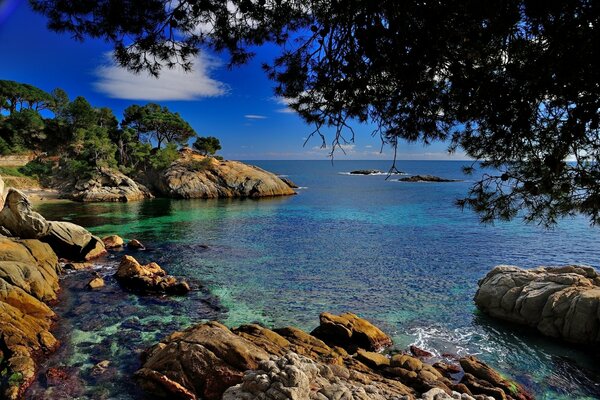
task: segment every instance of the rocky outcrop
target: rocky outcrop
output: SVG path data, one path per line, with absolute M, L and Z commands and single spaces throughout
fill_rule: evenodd
M 341 347 L 352 352 L 359 348 L 371 351 L 378 351 L 393 344 L 391 340 L 384 332 L 369 322 L 351 313 L 345 313 L 338 316 L 328 313 L 322 313 L 320 316 L 320 325 L 310 334 L 316 337 L 331 345 Z
M 103 237 L 102 240 L 106 249 L 109 249 L 120 248 L 124 246 L 124 241 L 120 236 L 116 235 L 108 235 L 110 236 Z
M 51 352 L 58 346 L 58 342 L 49 331 L 55 315 L 46 303 L 56 300 L 58 289 L 58 260 L 50 246 L 37 240 L 16 240 L 0 237 L 0 398 L 15 399 L 19 397 L 23 389 L 35 378 L 36 359 L 43 354 Z
M 182 198 L 218 198 L 241 197 L 258 197 L 292 195 L 296 193 L 283 180 L 275 175 L 260 168 L 235 161 L 221 161 L 212 157 L 206 157 L 188 149 L 184 149 L 181 153 L 181 158 L 175 162 L 155 179 L 150 179 L 158 192 L 167 197 Z
M 398 179 L 398 181 L 405 182 L 458 182 L 461 180 L 450 179 L 429 175 L 416 175 L 412 176 Z
M 295 189 L 299 188 L 299 186 L 290 179 L 286 177 L 282 176 L 279 176 L 280 179 L 290 187 L 290 188 Z
M 119 283 L 124 287 L 130 290 L 145 293 L 155 293 L 184 294 L 190 291 L 189 285 L 184 281 L 179 281 L 175 278 L 169 275 L 157 264 L 153 262 L 146 265 L 141 265 L 133 256 L 125 255 L 122 259 L 114 276 Z
M 76 261 L 88 260 L 104 254 L 105 250 L 102 241 L 80 226 L 68 222 L 58 221 L 48 221 L 41 215 L 33 210 L 30 202 L 25 194 L 18 190 L 9 187 L 7 192 L 3 208 L 0 212 L 0 226 L 13 237 L 24 239 L 38 239 L 49 244 L 58 257 Z
M 111 169 L 101 169 L 92 178 L 79 181 L 63 196 L 76 201 L 87 202 L 126 202 L 140 200 L 154 197 L 146 187 L 136 182 L 122 173 Z
M 142 359 L 143 366 L 134 376 L 144 390 L 156 397 L 166 399 L 203 399 L 210 400 L 257 399 L 272 400 L 339 399 L 449 399 L 453 398 L 472 399 L 512 399 L 527 400 L 531 398 L 519 385 L 504 378 L 479 360 L 471 358 L 451 367 L 438 368 L 405 353 L 391 357 L 359 348 L 355 354 L 350 354 L 342 348 L 333 346 L 311 335 L 293 327 L 272 330 L 258 325 L 245 325 L 232 330 L 217 322 L 199 324 L 181 332 L 176 332 L 145 352 Z M 350 313 L 355 326 L 374 326 Z M 469 376 L 468 386 L 452 377 L 462 375 Z M 447 371 L 457 372 L 454 376 Z
M 475 302 L 481 311 L 489 315 L 503 320 L 535 328 L 544 335 L 565 340 L 569 342 L 598 345 L 600 341 L 600 276 L 593 267 L 573 265 L 561 267 L 543 267 L 527 270 L 512 266 L 497 266 L 479 282 L 479 288 L 475 296 Z

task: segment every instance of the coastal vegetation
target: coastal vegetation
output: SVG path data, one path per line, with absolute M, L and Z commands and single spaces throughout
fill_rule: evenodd
M 111 109 L 104 107 L 94 107 L 84 98 L 80 96 L 71 101 L 64 90 L 56 89 L 49 93 L 29 84 L 3 80 L 0 84 L 0 155 L 33 153 L 36 158 L 26 165 L 18 168 L 4 168 L 1 173 L 8 175 L 37 177 L 41 179 L 56 175 L 67 179 L 72 178 L 92 177 L 101 169 L 114 169 L 126 174 L 133 174 L 150 169 L 160 170 L 166 168 L 179 157 L 178 148 L 187 145 L 188 141 L 197 136 L 195 130 L 177 113 L 157 104 L 132 105 L 125 109 L 123 119 L 119 122 Z M 205 155 L 214 155 L 221 147 L 218 139 L 211 137 L 205 138 L 199 137 L 196 142 Z

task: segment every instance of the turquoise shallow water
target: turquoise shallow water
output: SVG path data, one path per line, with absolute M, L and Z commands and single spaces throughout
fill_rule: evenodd
M 532 333 L 501 325 L 477 313 L 472 301 L 479 279 L 496 264 L 512 264 L 525 267 L 578 263 L 596 266 L 600 243 L 600 231 L 579 218 L 564 221 L 551 232 L 518 221 L 490 226 L 479 224 L 476 215 L 458 210 L 452 202 L 466 193 L 472 178 L 461 176 L 461 162 L 402 162 L 400 168 L 411 174 L 432 174 L 467 181 L 451 183 L 402 183 L 380 176 L 349 176 L 343 172 L 365 168 L 387 170 L 389 162 L 365 161 L 267 161 L 252 163 L 287 176 L 303 187 L 295 197 L 254 200 L 156 200 L 125 204 L 40 204 L 37 209 L 49 218 L 61 217 L 83 225 L 99 235 L 114 233 L 143 241 L 151 250 L 135 255 L 142 261 L 156 261 L 171 273 L 191 279 L 196 290 L 186 298 L 159 299 L 125 294 L 111 281 L 98 293 L 87 293 L 80 288 L 89 273 L 78 273 L 64 278 L 64 301 L 57 308 L 61 319 L 58 334 L 66 345 L 44 366 L 63 365 L 77 367 L 81 380 L 80 397 L 129 399 L 139 396 L 127 377 L 137 366 L 138 351 L 174 330 L 204 319 L 217 318 L 230 326 L 257 321 L 269 326 L 296 325 L 308 331 L 317 325 L 320 311 L 353 311 L 374 321 L 392 335 L 398 348 L 414 343 L 437 353 L 476 354 L 524 384 L 541 399 L 600 398 L 600 368 L 591 354 L 554 343 Z M 113 360 L 115 370 L 108 381 L 92 376 L 90 366 L 103 359 Z M 29 391 L 29 398 L 43 397 L 44 383 L 42 379 Z M 108 276 L 113 270 L 116 259 L 105 259 L 101 272 Z

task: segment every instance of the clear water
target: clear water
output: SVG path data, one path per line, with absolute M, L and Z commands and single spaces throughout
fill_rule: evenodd
M 294 325 L 309 330 L 317 326 L 319 313 L 352 311 L 373 321 L 393 336 L 397 347 L 403 348 L 413 343 L 436 353 L 476 354 L 495 367 L 522 382 L 540 399 L 600 398 L 600 368 L 597 356 L 544 339 L 531 332 L 499 324 L 478 313 L 472 302 L 478 280 L 496 264 L 511 264 L 525 267 L 579 263 L 597 266 L 600 247 L 600 231 L 579 218 L 567 220 L 551 231 L 518 222 L 480 225 L 475 214 L 455 208 L 453 200 L 465 195 L 472 178 L 462 176 L 462 162 L 401 162 L 400 168 L 410 174 L 431 174 L 466 181 L 449 183 L 405 183 L 379 176 L 352 176 L 342 173 L 357 169 L 389 169 L 389 162 L 367 161 L 268 161 L 252 163 L 279 174 L 284 174 L 303 187 L 297 196 L 256 200 L 174 200 L 162 199 L 126 204 L 86 204 L 56 203 L 40 204 L 37 209 L 47 217 L 67 219 L 89 228 L 98 235 L 114 234 L 141 240 L 151 249 L 136 255 L 142 261 L 156 261 L 174 275 L 190 278 L 196 289 L 189 297 L 165 299 L 124 294 L 110 278 L 106 288 L 92 294 L 81 289 L 90 272 L 76 273 L 65 278 L 57 335 L 64 341 L 63 349 L 43 366 L 66 365 L 78 368 L 81 397 L 130 399 L 139 396 L 127 377 L 138 365 L 137 352 L 166 334 L 204 319 L 217 318 L 230 326 L 257 321 L 270 326 Z M 90 367 L 102 359 L 112 360 L 115 369 L 108 378 L 93 378 Z M 28 393 L 29 398 L 44 398 L 43 378 Z M 103 259 L 103 273 L 109 276 L 117 260 Z

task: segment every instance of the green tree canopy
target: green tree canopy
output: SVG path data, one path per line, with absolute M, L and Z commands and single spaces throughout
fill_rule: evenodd
M 209 154 L 214 155 L 217 151 L 222 149 L 220 142 L 218 138 L 211 136 L 206 137 L 198 137 L 196 141 L 194 142 L 193 147 L 197 150 L 205 155 Z
M 600 223 L 600 4 L 591 0 L 549 1 L 520 0 L 484 2 L 469 0 L 432 1 L 362 0 L 257 1 L 183 0 L 121 0 L 81 4 L 54 0 L 30 0 L 34 8 L 48 17 L 50 29 L 70 32 L 80 39 L 87 37 L 102 38 L 114 44 L 116 60 L 125 67 L 159 74 L 162 67 L 172 67 L 176 61 L 188 69 L 200 47 L 229 52 L 232 65 L 249 60 L 252 46 L 271 41 L 282 46 L 280 55 L 265 68 L 276 89 L 306 121 L 316 126 L 315 134 L 324 134 L 323 127 L 333 127 L 332 150 L 352 139 L 354 121 L 371 123 L 384 142 L 396 149 L 400 139 L 428 143 L 435 140 L 449 141 L 451 151 L 461 148 L 484 167 L 491 167 L 459 204 L 475 208 L 485 221 L 512 218 L 521 211 L 526 219 L 552 224 L 558 217 L 578 212 L 587 215 L 593 223 Z
M 150 103 L 143 106 L 133 105 L 127 108 L 124 112 L 124 118 L 121 125 L 125 128 L 132 128 L 138 133 L 139 137 L 144 139 L 148 142 L 155 142 L 157 148 L 161 148 L 163 144 L 173 143 L 178 144 L 186 144 L 190 138 L 196 136 L 194 129 L 177 113 L 170 112 L 167 107 L 162 107 L 154 103 Z
M 6 80 L 0 80 L 0 110 L 5 109 L 11 114 L 26 109 L 39 111 L 52 108 L 54 102 L 52 96 L 46 92 L 32 85 Z

